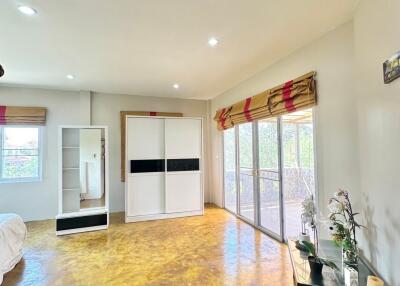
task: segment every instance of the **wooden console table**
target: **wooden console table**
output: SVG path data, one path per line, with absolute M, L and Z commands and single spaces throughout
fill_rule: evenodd
M 294 240 L 288 240 L 288 246 L 293 272 L 294 285 L 301 286 L 317 285 L 320 286 L 331 286 L 344 285 L 344 280 L 340 272 L 333 270 L 326 266 L 323 267 L 322 275 L 311 277 L 308 259 L 308 254 L 297 249 L 296 244 Z M 341 254 L 340 250 L 332 241 L 326 240 L 322 240 L 319 244 L 320 253 L 322 253 L 322 257 L 331 259 L 341 269 Z M 358 266 L 359 270 L 359 286 L 363 286 L 367 285 L 367 279 L 368 275 L 374 275 L 374 274 L 361 259 Z

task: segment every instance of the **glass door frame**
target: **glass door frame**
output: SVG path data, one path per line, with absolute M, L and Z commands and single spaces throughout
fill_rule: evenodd
M 236 202 L 235 211 L 232 210 L 226 207 L 226 200 L 225 177 L 226 173 L 225 164 L 225 137 L 223 132 L 222 135 L 222 145 L 221 154 L 223 155 L 222 160 L 222 181 L 223 195 L 222 193 L 223 208 L 227 211 L 235 215 L 237 215 L 238 211 L 238 198 L 237 200 L 238 193 L 237 186 L 238 188 L 238 183 L 237 176 L 238 178 L 237 165 L 238 160 L 237 155 L 237 134 L 236 127 L 235 125 L 232 129 L 234 130 L 234 137 L 235 155 L 235 159 L 234 157 L 235 163 L 235 182 L 234 182 L 236 190 Z
M 279 189 L 280 223 L 280 234 L 276 234 L 266 228 L 261 226 L 260 207 L 260 196 L 259 157 L 259 144 L 258 121 L 252 121 L 252 128 L 253 160 L 253 174 L 254 178 L 253 182 L 254 202 L 254 210 L 255 216 L 253 222 L 240 215 L 240 193 L 239 144 L 239 134 L 238 125 L 234 125 L 235 141 L 235 161 L 236 173 L 235 177 L 236 183 L 236 213 L 233 212 L 225 208 L 225 193 L 224 182 L 225 178 L 224 174 L 222 179 L 223 195 L 223 205 L 226 210 L 242 220 L 280 242 L 286 243 L 288 241 L 285 237 L 285 209 L 283 183 L 283 145 L 282 133 L 283 123 L 282 116 L 277 116 L 278 150 Z M 314 202 L 318 211 L 318 204 L 319 200 L 318 191 L 318 181 L 317 154 L 316 133 L 317 127 L 315 110 L 311 107 L 312 113 L 313 138 L 314 178 L 315 183 L 314 190 Z M 224 154 L 224 137 L 222 132 L 222 154 Z M 222 163 L 223 175 L 225 171 L 223 158 Z
M 254 122 L 251 122 L 252 130 L 252 158 L 253 164 L 252 168 L 253 186 L 253 201 L 254 217 L 252 221 L 242 215 L 240 211 L 240 157 L 239 130 L 239 126 L 234 126 L 235 130 L 236 157 L 236 166 L 237 174 L 236 178 L 237 202 L 237 214 L 236 214 L 239 218 L 253 226 L 258 227 L 259 215 L 259 211 L 257 207 L 258 203 L 257 187 L 258 179 L 256 166 L 259 165 L 255 162 L 259 160 L 255 158 L 256 153 L 256 147 L 258 143 L 258 140 L 254 140 L 255 125 Z
M 278 162 L 278 170 L 279 192 L 279 197 L 278 201 L 279 207 L 279 233 L 274 232 L 261 225 L 261 213 L 260 174 L 260 167 L 259 144 L 259 130 L 258 121 L 253 122 L 254 129 L 253 130 L 253 137 L 257 139 L 253 140 L 256 141 L 255 152 L 256 153 L 254 158 L 256 167 L 256 205 L 256 227 L 273 238 L 281 242 L 284 242 L 285 233 L 284 232 L 284 212 L 283 193 L 282 162 L 282 157 L 281 120 L 281 116 L 277 117 L 276 116 L 277 132 Z
M 236 173 L 235 177 L 236 183 L 236 213 L 230 210 L 225 208 L 225 188 L 223 188 L 223 202 L 225 210 L 233 214 L 242 220 L 265 233 L 271 237 L 281 242 L 284 242 L 284 210 L 283 206 L 282 173 L 281 138 L 281 117 L 277 117 L 278 158 L 279 184 L 279 201 L 280 231 L 279 235 L 262 226 L 261 225 L 260 200 L 259 153 L 258 121 L 252 122 L 252 136 L 253 176 L 253 187 L 254 221 L 252 221 L 240 214 L 240 167 L 239 127 L 234 125 L 235 151 L 235 161 Z M 222 154 L 224 154 L 224 137 L 222 133 Z M 224 160 L 223 158 L 222 163 L 223 174 L 225 173 Z M 224 181 L 225 177 L 223 175 L 222 186 L 225 186 Z

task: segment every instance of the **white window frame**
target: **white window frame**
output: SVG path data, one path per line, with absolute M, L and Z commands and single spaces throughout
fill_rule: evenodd
M 37 182 L 41 182 L 43 177 L 42 175 L 43 171 L 43 127 L 35 125 L 2 125 L 0 128 L 0 184 L 15 183 L 24 183 Z M 3 161 L 4 133 L 4 128 L 38 128 L 38 176 L 36 177 L 11 178 L 2 178 L 3 172 Z

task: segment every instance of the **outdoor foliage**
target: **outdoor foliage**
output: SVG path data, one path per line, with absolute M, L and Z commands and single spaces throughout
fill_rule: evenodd
M 6 179 L 25 178 L 37 177 L 39 174 L 39 161 L 38 138 L 38 128 L 26 128 L 4 127 L 1 131 L 3 143 L 3 147 L 1 155 L 2 162 L 2 178 Z
M 307 123 L 298 124 L 299 152 L 297 156 L 296 137 L 295 139 L 296 129 L 295 124 L 284 123 L 282 131 L 283 173 L 283 186 L 286 199 L 302 199 L 308 194 L 313 192 L 315 183 L 314 178 L 313 136 L 312 125 Z M 265 170 L 266 174 L 271 177 L 273 173 L 268 171 L 278 171 L 279 155 L 278 157 L 277 130 L 277 126 L 276 122 L 259 122 L 259 162 L 261 171 Z M 225 179 L 225 190 L 235 190 L 235 139 L 234 128 L 224 131 L 224 157 Z M 252 127 L 251 123 L 239 125 L 239 149 L 241 173 L 246 173 L 250 174 L 253 162 L 252 144 Z M 241 187 L 241 192 L 247 193 L 251 193 L 251 190 L 247 191 L 246 188 L 252 188 L 252 178 L 247 176 L 243 176 Z M 267 192 L 267 190 L 278 190 L 279 187 L 275 186 L 274 182 L 263 180 L 260 192 Z M 279 193 L 269 192 L 268 196 L 271 196 L 270 200 L 277 200 Z
M 281 146 L 282 150 L 282 181 L 279 181 L 279 170 L 278 119 L 262 120 L 258 122 L 258 134 L 260 181 L 260 203 L 262 208 L 261 213 L 268 213 L 268 220 L 271 225 L 279 214 L 280 183 L 282 185 L 285 207 L 285 217 L 286 221 L 285 228 L 287 236 L 295 236 L 300 230 L 301 221 L 300 216 L 301 207 L 300 202 L 308 195 L 314 193 L 315 188 L 314 167 L 313 128 L 312 122 L 307 122 L 292 123 L 283 116 L 281 129 L 282 137 Z M 253 193 L 253 123 L 245 123 L 238 126 L 224 131 L 224 175 L 225 207 L 232 211 L 236 211 L 236 193 L 239 192 L 241 212 L 245 209 L 251 211 L 254 202 Z M 236 151 L 238 151 L 240 170 L 236 170 Z M 235 135 L 238 135 L 238 145 L 239 151 L 235 149 Z M 236 180 L 238 178 L 239 184 L 237 191 Z M 234 134 L 236 129 L 239 134 Z

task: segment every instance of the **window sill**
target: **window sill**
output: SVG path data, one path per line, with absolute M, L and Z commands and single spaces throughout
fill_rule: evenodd
M 14 179 L 0 179 L 0 184 L 8 184 L 31 183 L 35 183 L 42 182 L 42 178 L 18 178 Z

